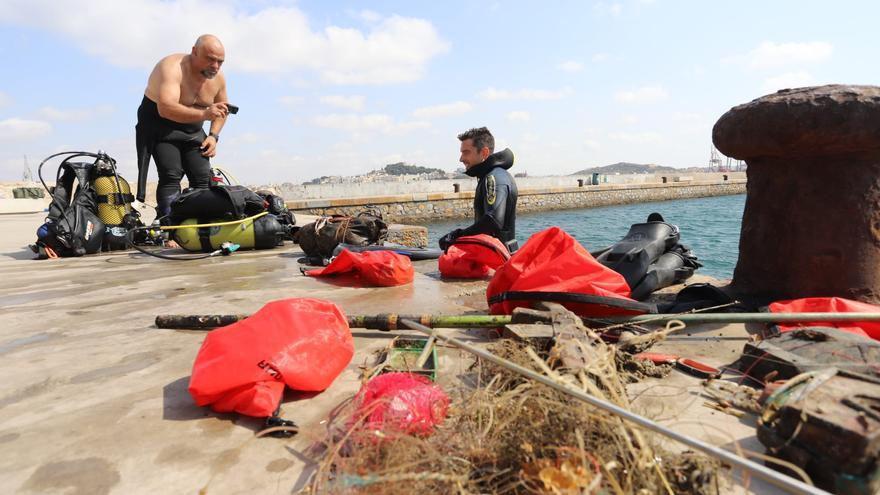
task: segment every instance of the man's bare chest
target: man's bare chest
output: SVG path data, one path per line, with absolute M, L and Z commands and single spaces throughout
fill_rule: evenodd
M 181 81 L 180 98 L 179 103 L 186 106 L 193 107 L 205 107 L 209 106 L 213 103 L 218 92 L 218 87 L 210 81 L 206 81 L 202 84 L 186 81 Z

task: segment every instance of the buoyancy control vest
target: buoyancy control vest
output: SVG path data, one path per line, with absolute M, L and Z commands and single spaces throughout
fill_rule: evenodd
M 138 213 L 131 208 L 132 197 L 129 184 L 115 172 L 115 159 L 102 152 L 95 153 L 81 152 L 62 152 L 46 158 L 39 166 L 38 175 L 52 198 L 45 223 L 37 231 L 38 241 L 31 247 L 41 258 L 79 256 L 106 250 L 125 249 L 128 230 L 140 224 Z M 68 154 L 58 168 L 55 187 L 50 189 L 42 179 L 42 167 L 50 159 Z M 81 157 L 95 158 L 94 162 L 75 162 L 71 160 Z

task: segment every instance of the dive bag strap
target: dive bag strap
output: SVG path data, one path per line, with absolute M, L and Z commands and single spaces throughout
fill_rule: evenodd
M 589 304 L 645 314 L 657 314 L 657 306 L 633 300 L 579 293 L 561 292 L 523 291 L 509 291 L 496 294 L 488 299 L 489 305 L 509 301 L 545 301 L 549 302 Z
M 505 261 L 511 258 L 510 252 L 504 251 L 499 250 L 496 246 L 491 243 L 487 242 L 483 242 L 479 240 L 475 239 L 462 239 L 459 237 L 449 245 L 463 245 L 467 244 L 480 246 L 485 247 L 495 252 L 501 256 Z
M 108 194 L 97 195 L 97 203 L 102 204 L 106 203 L 110 203 L 110 198 L 112 197 L 114 201 L 114 205 L 119 205 L 133 202 L 134 198 L 134 195 L 127 193 L 108 193 Z

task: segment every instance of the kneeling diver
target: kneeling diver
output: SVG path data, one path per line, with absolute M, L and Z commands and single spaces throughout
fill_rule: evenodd
M 474 201 L 474 223 L 467 228 L 454 230 L 448 233 L 439 240 L 439 247 L 445 251 L 458 237 L 481 234 L 488 234 L 501 240 L 512 254 L 518 247 L 515 237 L 515 224 L 517 193 L 516 182 L 507 170 L 513 166 L 514 155 L 508 148 L 494 154 L 494 138 L 486 127 L 472 129 L 459 135 L 461 156 L 459 161 L 465 165 L 465 173 L 469 176 L 478 178 Z

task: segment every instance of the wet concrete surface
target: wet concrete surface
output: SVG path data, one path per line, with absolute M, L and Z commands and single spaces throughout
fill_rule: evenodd
M 405 313 L 463 314 L 485 311 L 485 281 L 452 282 L 439 280 L 435 261 L 416 262 L 417 274 L 412 285 L 388 288 L 350 288 L 301 275 L 295 246 L 260 252 L 240 252 L 228 257 L 183 262 L 165 261 L 130 252 L 34 262 L 27 247 L 43 215 L 0 215 L 0 225 L 7 233 L 0 241 L 0 420 L 0 442 L 6 455 L 0 457 L 0 493 L 264 493 L 293 493 L 306 485 L 313 461 L 307 448 L 324 435 L 323 423 L 331 409 L 357 391 L 362 367 L 374 365 L 375 353 L 387 345 L 394 334 L 353 328 L 356 356 L 329 389 L 319 394 L 287 394 L 280 414 L 301 426 L 301 433 L 292 439 L 254 438 L 262 420 L 231 414 L 217 414 L 195 405 L 187 391 L 192 363 L 204 337 L 204 332 L 159 330 L 152 323 L 158 313 L 252 313 L 269 301 L 289 297 L 313 297 L 331 300 L 348 314 Z M 674 371 L 668 378 L 643 382 L 632 387 L 635 408 L 687 433 L 725 446 L 736 440 L 754 446 L 754 429 L 736 418 L 702 407 L 698 379 Z M 732 361 L 743 344 L 743 325 L 693 329 L 692 336 L 709 338 L 710 346 L 671 340 L 654 350 L 677 352 L 717 366 Z M 457 383 L 472 361 L 460 350 L 440 347 L 440 383 Z M 471 342 L 488 342 L 488 332 L 481 330 L 449 331 Z M 758 493 L 771 493 L 753 481 L 750 489 Z

